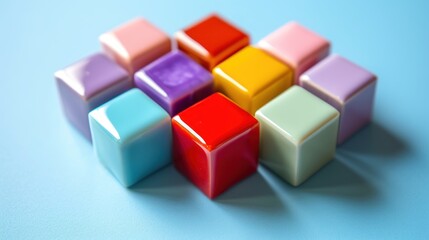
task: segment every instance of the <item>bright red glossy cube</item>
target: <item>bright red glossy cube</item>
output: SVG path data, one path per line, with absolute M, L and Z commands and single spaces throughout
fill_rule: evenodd
M 177 42 L 178 48 L 187 54 L 204 67 L 211 71 L 215 66 L 241 49 L 250 44 L 250 37 L 241 29 L 217 14 L 212 14 L 188 27 L 183 30 L 176 33 L 175 38 Z
M 254 117 L 239 107 L 223 95 L 219 93 L 215 93 L 180 113 L 173 118 L 172 121 L 174 148 L 174 163 L 177 169 L 199 188 L 210 198 L 214 198 L 236 183 L 252 174 L 256 171 L 258 163 L 259 145 L 259 123 Z

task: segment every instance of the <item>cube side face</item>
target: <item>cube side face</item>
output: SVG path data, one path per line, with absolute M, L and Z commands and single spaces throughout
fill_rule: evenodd
M 214 198 L 221 194 L 235 184 L 257 171 L 259 152 L 259 124 L 256 124 L 255 126 L 238 135 L 231 140 L 216 149 L 212 151 L 212 168 L 214 173 L 213 176 L 213 187 L 209 197 Z
M 121 146 L 121 152 L 124 176 L 124 185 L 129 186 L 134 184 L 158 170 L 170 163 L 172 156 L 172 134 L 170 118 L 165 118 L 165 119 L 144 132 L 139 136 L 129 140 Z
M 376 86 L 375 82 L 362 89 L 346 102 L 343 109 L 342 109 L 340 121 L 340 127 L 338 139 L 338 143 L 340 144 L 344 142 L 351 136 L 358 131 L 363 127 L 371 122 L 374 102 Z
M 228 75 L 223 72 L 221 68 L 217 67 L 213 70 L 214 82 L 214 86 L 215 90 L 223 94 L 229 98 L 243 109 L 249 112 L 251 111 L 251 98 L 248 93 L 246 89 L 239 85 L 238 86 L 234 79 L 231 79 Z
M 99 39 L 103 52 L 122 67 L 127 71 L 127 73 L 131 75 L 133 72 L 133 67 L 131 63 L 131 60 L 125 48 L 122 47 L 120 42 L 116 38 L 113 34 L 109 33 L 104 33 L 106 34 L 101 35 Z
M 295 22 L 291 22 L 278 29 L 263 39 L 258 44 L 259 47 L 290 66 L 294 69 L 294 78 L 295 84 L 298 84 L 299 76 L 305 71 L 328 55 L 330 51 L 330 44 L 327 40 L 315 33 Z
M 132 70 L 131 74 L 133 74 L 140 69 L 145 66 L 149 64 L 158 58 L 166 54 L 171 51 L 171 43 L 170 39 L 167 37 L 163 39 L 155 46 L 146 50 L 146 51 L 142 52 L 134 58 L 131 62 L 132 66 Z
M 249 114 L 250 112 L 253 116 L 255 114 L 257 110 L 279 95 L 287 89 L 292 86 L 293 82 L 292 75 L 291 73 L 284 76 L 283 76 L 278 80 L 270 85 L 265 89 L 252 98 L 251 106 L 250 109 Z
M 181 125 L 173 118 L 172 122 L 173 134 L 173 144 L 174 164 L 176 168 L 205 194 L 210 197 L 212 185 L 211 183 L 210 158 L 210 154 L 204 147 L 197 143 Z
M 92 97 L 88 101 L 90 111 L 101 105 L 127 91 L 133 88 L 134 86 L 129 76 L 125 76 L 122 80 L 111 86 L 103 90 L 103 91 Z
M 176 39 L 178 43 L 178 48 L 188 54 L 207 69 L 212 70 L 214 66 L 249 44 L 250 40 L 247 34 L 246 34 L 236 27 L 226 21 L 217 15 L 210 15 L 208 17 L 176 34 Z M 219 36 L 223 36 L 220 39 Z
M 91 140 L 91 134 L 88 119 L 88 114 L 91 109 L 88 105 L 87 101 L 84 99 L 66 84 L 65 84 L 63 80 L 57 77 L 56 79 L 58 92 L 61 100 L 63 112 L 68 120 L 86 139 Z
M 177 33 L 176 34 L 175 39 L 176 37 L 177 45 L 178 49 L 186 54 L 190 57 L 195 61 L 206 69 L 211 70 L 212 68 L 212 60 L 211 60 L 209 55 L 205 52 L 205 49 L 201 47 L 198 43 L 193 42 L 188 36 L 181 32 Z
M 298 154 L 298 148 L 297 144 L 283 134 L 281 129 L 260 111 L 257 111 L 256 116 L 260 123 L 260 153 L 261 163 L 273 172 L 288 182 L 293 185 L 296 183 L 297 176 Z
M 133 74 L 139 69 L 161 56 L 165 54 L 171 50 L 171 42 L 168 36 L 160 30 L 144 19 L 138 18 L 100 36 L 100 42 L 105 53 L 115 60 L 131 74 Z
M 93 142 L 94 151 L 97 157 L 104 167 L 124 186 L 127 186 L 127 183 L 123 166 L 121 162 L 122 156 L 119 143 L 110 136 L 110 135 L 90 113 L 89 115 L 89 120 L 91 128 L 91 134 Z
M 335 154 L 335 151 L 337 139 L 339 122 L 339 118 L 337 117 L 332 120 L 324 125 L 317 131 L 310 136 L 298 147 L 298 161 L 296 181 L 293 184 L 294 186 L 298 186 L 314 174 L 321 168 L 332 160 Z

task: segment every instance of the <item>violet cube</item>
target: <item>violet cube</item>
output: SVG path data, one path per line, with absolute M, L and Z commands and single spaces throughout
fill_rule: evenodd
M 364 126 L 371 121 L 374 98 L 375 94 L 376 80 L 377 79 L 375 75 L 345 58 L 338 55 L 331 55 L 323 60 L 303 74 L 300 78 L 300 85 L 337 109 L 340 113 L 340 122 L 338 140 L 339 145 Z
M 163 56 L 137 72 L 134 77 L 135 85 L 149 96 L 169 113 L 170 116 L 173 116 L 197 102 L 210 95 L 213 91 L 213 77 L 209 72 L 186 55 L 179 51 L 173 51 Z
M 133 87 L 133 82 L 126 71 L 110 59 L 101 53 L 97 53 L 81 60 L 55 73 L 55 77 L 59 94 L 62 104 L 64 114 L 71 124 L 89 140 L 91 139 L 88 115 L 90 111 L 111 99 Z

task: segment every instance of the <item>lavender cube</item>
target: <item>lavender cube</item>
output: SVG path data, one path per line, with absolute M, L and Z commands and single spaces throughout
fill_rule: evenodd
M 367 70 L 344 58 L 338 55 L 331 55 L 323 60 L 306 72 L 300 77 L 300 85 L 337 109 L 340 113 L 340 122 L 338 140 L 339 145 L 364 126 L 371 121 L 376 82 L 376 76 Z
M 118 65 L 103 54 L 97 53 L 81 60 L 55 73 L 55 77 L 64 113 L 69 122 L 91 142 L 91 137 L 88 117 L 88 113 L 95 108 L 131 88 L 133 83 L 127 72 Z
M 209 72 L 180 51 L 174 51 L 165 55 L 137 72 L 134 77 L 135 85 L 149 96 L 169 113 L 170 116 L 173 116 L 197 102 L 210 95 L 213 91 L 213 77 Z

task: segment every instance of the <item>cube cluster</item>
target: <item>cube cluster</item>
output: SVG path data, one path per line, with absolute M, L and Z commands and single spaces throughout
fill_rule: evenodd
M 217 14 L 212 14 L 175 34 L 173 39 L 146 19 L 138 18 L 101 35 L 99 39 L 103 52 L 91 55 L 55 73 L 55 77 L 64 113 L 69 122 L 92 143 L 96 154 L 102 164 L 122 185 L 129 187 L 173 161 L 176 168 L 210 198 L 214 198 L 256 171 L 260 160 L 264 166 L 293 186 L 298 186 L 333 159 L 337 145 L 342 143 L 371 121 L 376 82 L 375 75 L 347 59 L 336 54 L 330 54 L 331 43 L 323 37 L 296 22 L 287 23 L 264 38 L 254 45 L 250 45 L 250 36 L 241 29 Z

